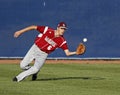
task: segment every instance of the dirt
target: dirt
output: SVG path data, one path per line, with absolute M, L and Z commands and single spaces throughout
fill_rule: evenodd
M 120 60 L 49 60 L 47 59 L 45 63 L 48 64 L 70 64 L 74 63 L 75 64 L 120 64 Z M 2 59 L 1 61 L 0 59 L 0 64 L 19 64 L 21 60 L 22 59 Z

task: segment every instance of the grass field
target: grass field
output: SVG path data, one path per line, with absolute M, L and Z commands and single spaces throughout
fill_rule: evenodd
M 38 75 L 38 79 L 35 81 L 31 81 L 31 76 L 24 80 L 24 81 L 17 83 L 18 82 L 13 82 L 12 79 L 14 76 L 21 72 L 21 71 L 18 64 L 0 64 L 0 95 L 120 95 L 120 64 L 45 64 Z

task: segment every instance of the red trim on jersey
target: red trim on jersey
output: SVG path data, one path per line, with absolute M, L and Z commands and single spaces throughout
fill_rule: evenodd
M 35 44 L 43 51 L 49 54 L 49 53 L 53 52 L 56 48 L 60 48 L 64 50 L 68 49 L 67 43 L 63 36 L 57 37 L 55 37 L 55 33 L 54 29 L 51 28 L 46 26 L 37 26 L 37 30 L 41 33 L 36 37 L 35 42 Z

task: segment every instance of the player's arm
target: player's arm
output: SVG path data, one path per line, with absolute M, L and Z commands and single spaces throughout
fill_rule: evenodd
M 15 32 L 14 35 L 15 38 L 19 37 L 20 35 L 28 31 L 32 30 L 36 30 L 37 28 L 37 26 L 33 25 L 31 26 L 29 26 L 25 28 Z
M 76 51 L 72 52 L 67 49 L 65 50 L 64 51 L 66 55 L 67 56 L 71 56 L 76 54 Z

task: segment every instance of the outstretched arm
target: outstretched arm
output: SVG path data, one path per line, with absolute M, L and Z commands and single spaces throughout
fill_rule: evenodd
M 32 30 L 36 30 L 37 28 L 37 26 L 33 25 L 31 26 L 29 26 L 25 28 L 15 32 L 14 35 L 15 38 L 19 37 L 20 35 L 28 31 Z
M 64 51 L 67 56 L 76 55 L 74 54 L 79 55 L 80 55 L 84 54 L 86 50 L 86 46 L 82 43 L 80 43 L 76 49 L 76 51 L 72 52 L 69 51 L 69 49 L 64 50 Z
M 76 53 L 76 51 L 72 52 L 67 49 L 65 50 L 64 51 L 67 56 L 75 55 Z

